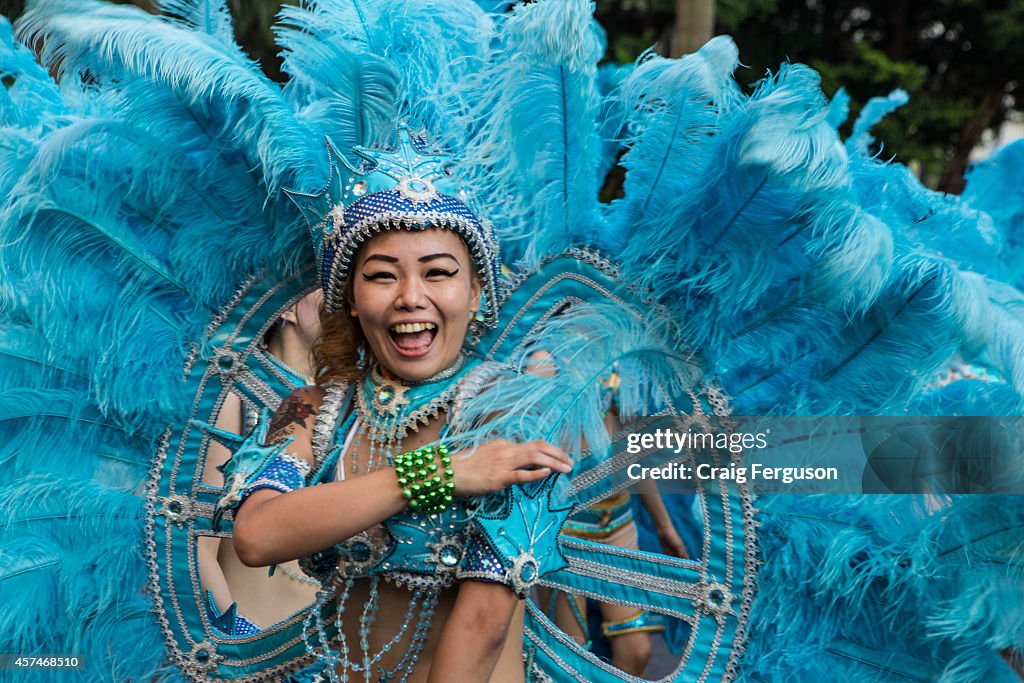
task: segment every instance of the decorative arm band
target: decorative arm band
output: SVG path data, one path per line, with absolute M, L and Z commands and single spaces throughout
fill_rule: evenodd
M 447 447 L 443 443 L 434 446 L 421 448 L 394 456 L 394 464 L 399 486 L 411 509 L 428 514 L 437 514 L 443 512 L 451 504 L 455 487 L 454 472 Z

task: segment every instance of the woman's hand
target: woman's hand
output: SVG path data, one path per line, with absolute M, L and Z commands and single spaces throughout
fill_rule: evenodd
M 682 559 L 690 559 L 685 545 L 674 526 L 669 522 L 668 524 L 657 528 L 657 536 L 661 547 L 664 553 L 670 556 Z
M 566 473 L 572 470 L 572 461 L 564 451 L 553 445 L 542 440 L 537 440 L 524 443 L 515 443 L 499 438 L 487 442 L 474 449 L 452 454 L 452 466 L 455 471 L 455 494 L 463 496 L 480 495 L 500 490 L 512 484 L 520 484 L 542 479 L 554 472 Z
M 685 545 L 678 533 L 666 508 L 654 480 L 644 479 L 637 483 L 636 489 L 654 524 L 660 546 L 665 554 L 682 559 L 690 559 Z

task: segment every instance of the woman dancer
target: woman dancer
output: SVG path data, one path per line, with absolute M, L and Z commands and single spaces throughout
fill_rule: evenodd
M 319 584 L 302 573 L 294 562 L 279 566 L 271 577 L 265 570 L 247 567 L 240 562 L 230 537 L 204 536 L 196 541 L 201 584 L 206 594 L 210 620 L 221 632 L 231 635 L 244 635 L 270 626 L 309 606 L 314 599 Z M 312 346 L 320 333 L 319 312 L 323 292 L 315 290 L 292 305 L 274 322 L 256 353 L 260 361 L 277 373 L 291 390 L 311 383 L 314 375 Z M 232 391 L 226 395 L 215 422 L 217 428 L 243 435 L 252 429 L 260 411 L 244 400 L 240 393 Z M 221 488 L 224 482 L 221 471 L 231 454 L 223 445 L 213 443 L 205 454 L 203 485 Z
M 452 681 L 522 680 L 522 609 L 516 592 L 508 587 L 508 570 L 472 526 L 473 497 L 571 470 L 570 458 L 560 449 L 542 441 L 519 444 L 494 439 L 470 453 L 448 453 L 444 446 L 452 404 L 480 361 L 468 357 L 462 346 L 479 307 L 483 287 L 493 287 L 494 258 L 485 229 L 462 202 L 434 188 L 435 173 L 401 160 L 420 157 L 425 150 L 401 127 L 399 154 L 375 156 L 378 172 L 349 184 L 373 182 L 384 187 L 334 211 L 321 226 L 328 238 L 318 252 L 325 297 L 322 335 L 316 346 L 319 385 L 297 390 L 284 401 L 263 433 L 276 454 L 246 480 L 235 519 L 235 546 L 244 563 L 259 567 L 336 548 L 311 561 L 313 573 L 336 588 L 339 618 L 337 674 L 361 674 L 373 680 Z M 307 473 L 318 486 L 304 486 Z M 352 253 L 351 267 L 341 259 Z M 418 473 L 408 464 L 420 460 Z

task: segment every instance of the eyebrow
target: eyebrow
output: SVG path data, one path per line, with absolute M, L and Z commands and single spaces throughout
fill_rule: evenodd
M 388 263 L 398 263 L 398 258 L 382 254 L 372 254 L 366 257 L 365 262 L 374 261 L 374 260 L 387 262 Z
M 457 263 L 459 263 L 458 259 L 453 255 L 449 253 L 445 252 L 437 253 L 423 256 L 418 259 L 419 262 L 424 263 L 441 258 L 448 258 L 455 261 Z
M 423 256 L 418 258 L 418 262 L 425 263 L 442 258 L 448 258 L 453 260 L 457 263 L 459 263 L 458 259 L 452 254 L 445 252 L 442 252 Z M 393 256 L 379 253 L 375 253 L 366 257 L 364 262 L 377 261 L 382 261 L 388 263 L 396 263 L 400 260 Z

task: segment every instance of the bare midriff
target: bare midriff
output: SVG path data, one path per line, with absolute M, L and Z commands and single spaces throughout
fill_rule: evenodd
M 375 623 L 369 633 L 369 657 L 373 657 L 400 632 L 413 591 L 393 584 L 382 578 L 378 583 L 379 607 Z M 509 634 L 491 679 L 494 683 L 521 683 L 525 680 L 522 656 L 522 640 L 524 608 L 520 603 L 509 626 Z M 409 683 L 426 683 L 442 629 L 453 607 L 458 587 L 454 586 L 441 592 L 424 648 L 414 666 L 412 675 L 408 679 Z M 370 598 L 370 579 L 358 579 L 352 584 L 342 628 L 349 648 L 349 659 L 360 665 L 363 655 L 360 646 L 360 618 L 363 607 Z M 409 648 L 415 628 L 416 613 L 412 622 L 407 627 L 403 637 L 389 647 L 375 666 L 381 666 L 389 672 L 393 671 Z M 349 671 L 350 679 L 361 680 L 361 675 L 355 676 Z M 400 680 L 399 671 L 389 680 Z M 339 643 L 334 643 L 331 648 L 337 651 Z

